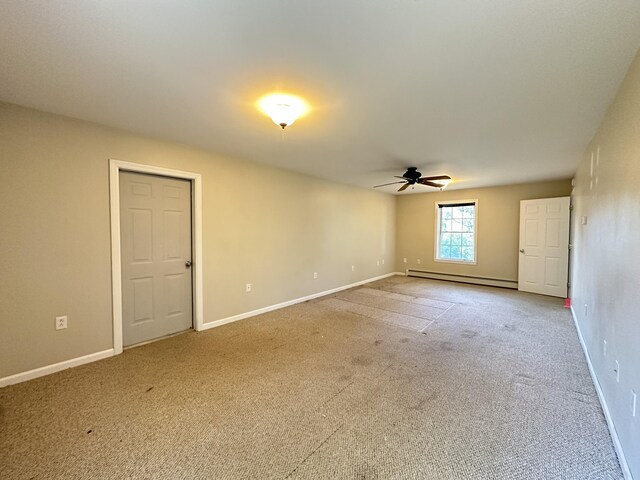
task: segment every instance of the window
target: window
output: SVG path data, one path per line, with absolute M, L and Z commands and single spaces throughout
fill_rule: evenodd
M 441 261 L 467 263 L 476 264 L 476 236 L 477 200 L 468 200 L 470 201 L 438 202 L 436 206 L 437 227 L 436 232 L 436 251 L 435 260 Z

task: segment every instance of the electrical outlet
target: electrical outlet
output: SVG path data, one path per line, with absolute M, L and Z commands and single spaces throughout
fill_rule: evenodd
M 632 417 L 634 417 L 636 416 L 637 404 L 637 395 L 635 391 L 633 390 L 631 390 L 631 409 Z
M 354 272 L 355 270 L 355 265 L 352 265 L 351 267 L 351 271 Z
M 246 286 L 246 290 L 244 290 L 248 293 L 252 291 L 252 285 L 251 283 L 247 283 Z
M 59 316 L 55 318 L 55 329 L 57 330 L 66 329 L 67 327 L 67 323 L 68 319 L 67 316 Z
M 382 265 L 386 264 L 385 263 L 385 261 L 383 258 L 382 260 Z
M 377 261 L 377 266 L 380 266 L 380 260 Z
M 403 263 L 407 263 L 407 258 L 403 258 Z
M 619 383 L 620 377 L 620 366 L 618 361 L 616 359 L 615 361 L 615 365 L 614 372 L 616 375 L 616 382 Z
M 316 279 L 318 278 L 318 273 L 316 272 L 313 273 L 313 278 Z
M 606 357 L 607 355 L 607 341 L 605 340 L 603 340 L 603 356 Z
M 417 259 L 417 264 L 421 264 L 421 259 Z

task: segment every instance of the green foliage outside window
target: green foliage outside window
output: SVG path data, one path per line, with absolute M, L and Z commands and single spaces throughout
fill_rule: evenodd
M 475 261 L 474 237 L 475 221 L 475 205 L 455 206 L 445 206 L 438 208 L 440 217 L 439 259 L 446 260 L 473 262 Z

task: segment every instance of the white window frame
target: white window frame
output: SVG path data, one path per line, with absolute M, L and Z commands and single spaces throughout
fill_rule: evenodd
M 441 201 L 435 201 L 435 228 L 436 232 L 435 236 L 434 253 L 434 262 L 449 263 L 465 265 L 477 265 L 478 261 L 477 241 L 478 221 L 479 206 L 478 199 L 465 199 L 463 200 Z M 457 260 L 449 259 L 443 259 L 439 258 L 440 246 L 440 221 L 440 205 L 444 206 L 457 204 L 461 203 L 472 203 L 475 205 L 474 226 L 474 261 Z

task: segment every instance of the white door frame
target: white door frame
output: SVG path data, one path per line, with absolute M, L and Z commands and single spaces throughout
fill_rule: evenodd
M 202 183 L 201 174 L 111 159 L 109 161 L 111 245 L 112 297 L 113 325 L 113 344 L 114 354 L 120 354 L 123 350 L 122 287 L 121 269 L 120 206 L 120 171 L 152 174 L 190 180 L 192 185 L 192 241 L 193 285 L 192 293 L 193 299 L 194 328 L 197 332 L 203 329 L 203 279 L 202 256 Z
M 531 293 L 554 296 L 566 299 L 568 293 L 569 273 L 569 254 L 571 207 L 571 196 L 520 200 L 519 238 L 518 281 L 518 290 Z M 545 283 L 547 268 L 545 260 L 550 257 L 545 256 L 537 261 L 535 266 L 537 270 L 537 281 L 534 286 L 525 288 L 523 270 L 527 247 L 524 243 L 526 232 L 526 213 L 523 207 L 528 204 L 544 205 L 546 212 L 544 213 L 546 221 L 549 214 L 548 207 L 552 202 L 560 204 L 560 213 L 561 227 L 559 234 L 561 242 L 557 247 L 549 247 L 544 239 L 538 243 L 544 245 L 536 247 L 547 254 L 550 249 L 557 249 L 558 253 L 556 258 L 564 260 L 561 264 L 565 275 L 558 287 L 550 287 Z M 544 227 L 541 231 L 545 236 L 548 232 L 548 223 L 543 223 Z M 536 231 L 537 241 L 540 240 L 540 231 Z

